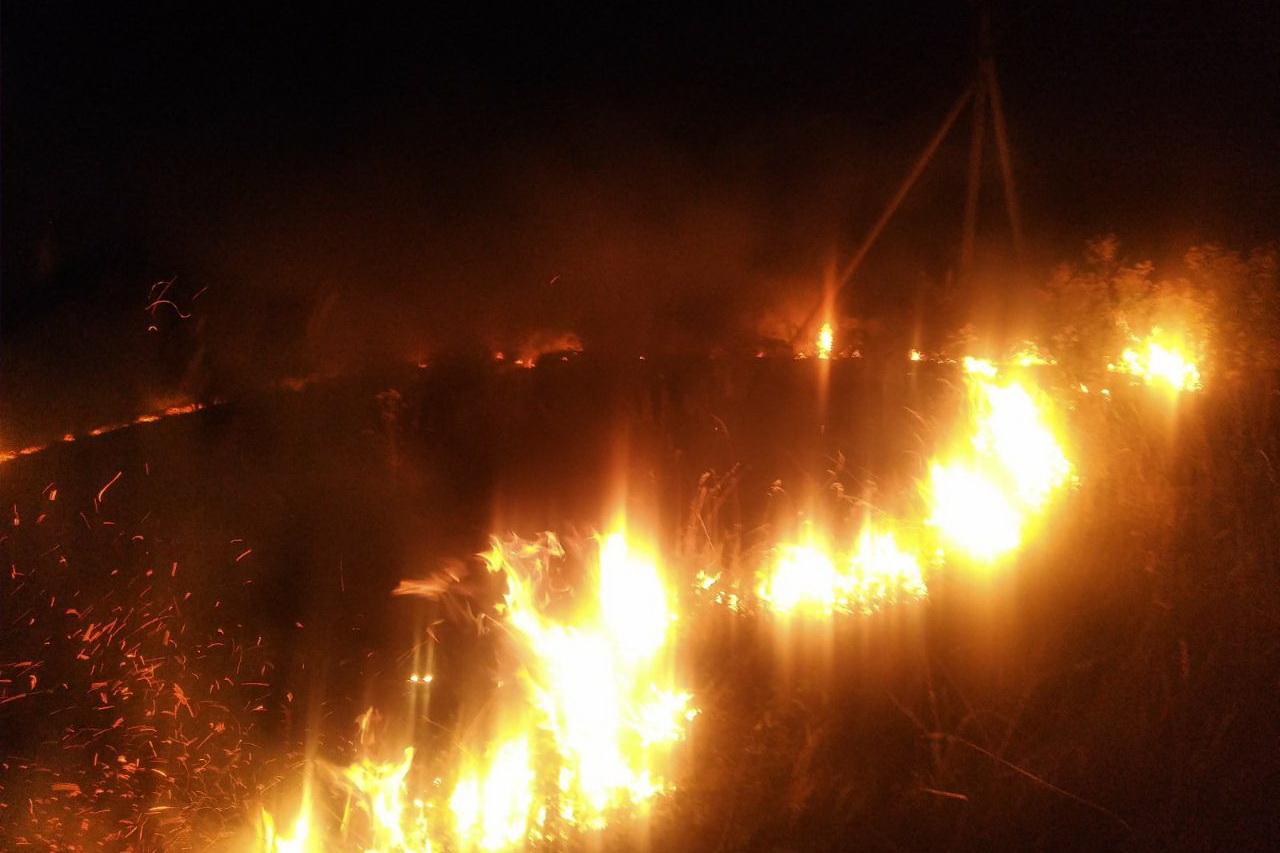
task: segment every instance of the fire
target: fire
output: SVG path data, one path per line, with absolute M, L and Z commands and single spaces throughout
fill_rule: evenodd
M 930 485 L 933 508 L 930 522 L 938 528 L 946 540 L 973 558 L 990 560 L 1019 546 L 1023 519 L 999 485 L 980 471 L 956 465 L 948 466 L 933 462 L 930 468 Z
M 155 423 L 166 418 L 183 416 L 204 410 L 208 405 L 201 403 L 190 403 L 183 405 L 174 405 L 160 411 L 140 415 L 130 421 L 112 423 L 94 428 L 85 433 L 85 437 L 94 438 L 123 430 L 130 427 Z M 60 443 L 76 442 L 77 438 L 73 433 L 66 433 L 59 439 L 50 441 L 46 444 L 34 445 L 17 450 L 0 451 L 0 465 L 21 457 L 39 454 Z
M 996 381 L 997 370 L 988 362 L 968 358 L 964 360 L 969 398 L 969 433 L 967 442 L 945 460 L 931 462 L 926 492 L 930 509 L 929 521 L 938 531 L 944 543 L 977 560 L 992 560 L 1009 552 L 1021 544 L 1023 531 L 1031 519 L 1041 513 L 1052 494 L 1071 479 L 1073 470 L 1050 423 L 1050 403 L 1043 394 L 1016 381 Z
M 552 735 L 563 766 L 559 778 L 561 810 L 575 822 L 594 829 L 603 826 L 613 808 L 643 803 L 666 786 L 661 761 L 670 743 L 681 738 L 689 713 L 689 694 L 673 690 L 667 671 L 667 649 L 676 616 L 655 560 L 616 531 L 602 539 L 596 568 L 597 600 L 570 623 L 549 617 L 536 602 L 536 581 L 563 552 L 553 537 L 538 543 L 497 544 L 485 557 L 491 571 L 504 571 L 509 586 L 506 601 L 509 625 L 531 653 L 531 662 L 523 674 L 541 717 L 539 724 Z
M 815 542 L 811 527 L 803 544 L 785 543 L 777 547 L 772 568 L 756 589 L 757 596 L 777 613 L 818 616 L 835 612 L 869 612 L 896 600 L 919 598 L 927 595 L 927 588 L 918 559 L 901 548 L 893 534 L 864 528 L 853 547 L 842 552 Z
M 466 847 L 489 851 L 515 847 L 526 836 L 533 812 L 536 775 L 533 765 L 533 751 L 527 736 L 516 736 L 501 744 L 484 760 L 464 769 L 449 803 L 458 835 Z
M 572 355 L 581 354 L 585 349 L 579 336 L 571 331 L 539 330 L 525 336 L 510 349 L 515 353 L 511 363 L 518 368 L 534 369 L 542 357 L 551 354 L 560 354 L 560 360 L 565 361 Z M 496 347 L 493 353 L 494 361 L 506 363 L 508 357 L 508 347 Z
M 378 762 L 365 759 L 343 770 L 342 781 L 348 789 L 348 809 L 364 816 L 368 853 L 408 850 L 417 848 L 414 829 L 425 829 L 425 824 L 406 819 L 408 812 L 405 779 L 412 765 L 414 750 L 407 747 L 400 762 Z M 349 827 L 354 822 L 349 819 L 343 822 Z
M 772 574 L 758 589 L 759 597 L 780 612 L 792 612 L 801 608 L 830 611 L 834 609 L 838 593 L 839 577 L 834 561 L 819 546 L 784 544 L 778 548 L 777 561 Z
M 980 359 L 969 356 L 965 356 L 962 361 L 963 369 L 966 374 L 982 376 L 989 379 L 994 378 L 997 374 L 997 368 L 988 359 Z
M 262 813 L 259 835 L 259 849 L 273 853 L 307 853 L 310 834 L 309 816 L 305 808 L 295 822 L 291 832 L 287 835 L 278 832 L 273 819 L 269 812 Z
M 551 576 L 559 571 L 566 552 L 552 533 L 531 541 L 498 539 L 483 557 L 490 572 L 503 574 L 507 584 L 501 621 L 515 653 L 514 690 L 495 695 L 493 737 L 466 746 L 451 793 L 411 798 L 407 781 L 415 753 L 407 748 L 402 760 L 382 764 L 365 758 L 342 771 L 337 782 L 347 792 L 348 812 L 334 836 L 317 828 L 319 822 L 307 802 L 288 835 L 277 831 L 271 815 L 264 813 L 258 848 L 261 853 L 326 853 L 335 849 L 379 853 L 420 853 L 440 844 L 455 850 L 499 851 L 555 836 L 561 828 L 602 829 L 617 814 L 644 808 L 655 795 L 669 789 L 668 766 L 672 744 L 682 739 L 693 712 L 689 694 L 674 688 L 670 671 L 675 610 L 656 559 L 619 531 L 603 537 L 570 612 L 549 593 Z
M 1119 363 L 1109 365 L 1109 370 L 1139 378 L 1149 384 L 1162 386 L 1175 392 L 1201 389 L 1203 385 L 1200 371 L 1193 353 L 1194 348 L 1182 337 L 1165 332 L 1157 326 L 1144 341 L 1132 341 L 1137 346 L 1128 348 L 1123 352 Z
M 818 334 L 816 342 L 816 351 L 818 359 L 830 359 L 832 352 L 834 340 L 833 329 L 829 322 L 823 324 Z
M 1012 356 L 1013 363 L 1019 366 L 1041 366 L 1056 365 L 1058 361 L 1052 356 L 1045 352 L 1034 342 L 1026 341 Z

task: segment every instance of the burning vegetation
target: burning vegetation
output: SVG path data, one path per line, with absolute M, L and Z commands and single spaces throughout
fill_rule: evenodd
M 407 853 L 444 845 L 449 849 L 491 851 L 566 840 L 566 832 L 604 829 L 612 818 L 644 814 L 654 796 L 669 789 L 669 754 L 695 713 L 689 693 L 672 687 L 671 639 L 676 627 L 673 596 L 655 558 L 619 531 L 594 539 L 578 582 L 584 593 L 569 601 L 563 579 L 565 551 L 553 534 L 533 540 L 496 540 L 483 558 L 488 571 L 500 575 L 506 588 L 499 612 L 485 630 L 502 634 L 502 663 L 492 694 L 456 746 L 456 773 L 445 768 L 420 788 L 421 774 L 410 777 L 415 749 L 405 746 L 401 758 L 382 763 L 367 757 L 328 776 L 338 792 L 333 809 L 320 806 L 334 795 L 320 796 L 308 780 L 295 818 L 283 822 L 264 811 L 257 848 L 265 852 L 343 850 Z M 400 587 L 403 593 L 437 595 L 441 592 L 411 584 Z M 435 678 L 414 674 L 412 681 L 429 686 Z M 366 731 L 372 712 L 361 719 Z
M 1094 244 L 1083 268 L 1059 271 L 1039 296 L 1053 310 L 1035 334 L 983 347 L 974 335 L 865 355 L 840 334 L 861 325 L 832 317 L 775 357 L 598 360 L 575 334 L 546 333 L 464 363 L 428 354 L 375 393 L 332 379 L 282 384 L 270 392 L 309 426 L 333 399 L 369 399 L 323 480 L 297 486 L 312 496 L 359 481 L 369 514 L 445 517 L 431 573 L 398 559 L 362 579 L 346 562 L 356 553 L 394 553 L 396 536 L 337 541 L 336 574 L 319 611 L 269 612 L 292 581 L 262 575 L 262 538 L 221 527 L 215 549 L 205 528 L 210 504 L 187 519 L 151 510 L 165 500 L 150 466 L 113 462 L 242 416 L 236 400 L 181 403 L 0 456 L 13 488 L 7 550 L 6 660 L 0 663 L 0 716 L 27 732 L 7 748 L 0 819 L 13 849 L 401 853 L 675 845 L 751 851 L 810 825 L 829 841 L 890 814 L 934 837 L 994 838 L 998 847 L 1046 837 L 996 803 L 1080 828 L 1095 843 L 1174 837 L 1176 797 L 1152 803 L 1132 797 L 1133 780 L 1158 774 L 1147 752 L 1170 728 L 1141 720 L 1173 714 L 1186 726 L 1216 726 L 1215 748 L 1188 734 L 1172 748 L 1260 796 L 1264 764 L 1244 757 L 1258 730 L 1240 722 L 1249 689 L 1214 672 L 1229 658 L 1255 678 L 1276 659 L 1278 590 L 1266 567 L 1277 552 L 1270 337 L 1243 331 L 1266 310 L 1268 254 L 1190 253 L 1184 278 L 1158 280 L 1151 265 L 1121 265 L 1106 241 Z M 520 539 L 475 511 L 506 481 L 523 483 L 523 497 L 503 496 L 519 530 L 567 529 Z M 483 523 L 489 546 L 472 557 L 443 530 Z M 452 474 L 438 446 L 474 457 Z M 628 510 L 599 516 L 606 490 Z M 585 536 L 573 528 L 594 519 L 604 532 Z M 349 527 L 339 506 L 324 529 Z
M 424 6 L 425 21 L 385 10 L 296 11 L 271 3 L 207 14 L 170 4 L 11 3 L 0 5 L 4 206 L 0 281 L 0 853 L 816 853 L 820 851 L 1271 850 L 1280 826 L 1280 250 L 1274 242 L 1277 15 L 1267 4 L 1218 4 L 1211 15 L 1175 4 L 962 3 L 921 14 L 897 4 L 747 5 L 715 11 L 613 4 L 568 17 L 538 4 Z

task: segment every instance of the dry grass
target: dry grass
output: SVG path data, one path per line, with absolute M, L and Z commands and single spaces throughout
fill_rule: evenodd
M 1254 375 L 1185 399 L 1173 427 L 1160 400 L 1120 391 L 1109 404 L 1090 396 L 1072 415 L 1082 485 L 1052 508 L 1053 523 L 994 579 L 956 563 L 930 575 L 931 598 L 780 637 L 767 614 L 745 615 L 691 601 L 685 661 L 699 707 L 678 792 L 658 805 L 648 831 L 650 848 L 718 851 L 1128 849 L 1263 849 L 1277 834 L 1277 675 L 1280 670 L 1280 410 L 1272 381 Z M 892 374 L 849 364 L 833 380 L 827 430 L 821 433 L 797 363 L 651 365 L 622 372 L 585 362 L 562 368 L 464 376 L 429 389 L 406 387 L 407 412 L 389 425 L 369 389 L 343 388 L 297 412 L 234 413 L 183 427 L 199 434 L 173 452 L 116 439 L 51 475 L 34 459 L 9 484 L 27 526 L 12 529 L 3 546 L 20 575 L 50 580 L 27 606 L 52 611 L 43 594 L 151 601 L 144 571 L 164 567 L 162 552 L 131 545 L 133 533 L 184 543 L 183 568 L 203 566 L 196 589 L 203 598 L 252 575 L 254 581 L 211 613 L 183 611 L 194 630 L 227 629 L 238 643 L 268 636 L 260 665 L 277 665 L 263 715 L 275 754 L 241 743 L 231 789 L 174 792 L 186 823 L 147 834 L 135 850 L 192 850 L 248 813 L 255 787 L 269 784 L 315 719 L 330 733 L 343 731 L 368 699 L 400 702 L 405 650 L 422 629 L 386 593 L 435 559 L 478 551 L 492 523 L 488 495 L 501 480 L 509 507 L 535 507 L 499 520 L 522 530 L 597 520 L 615 425 L 627 423 L 636 488 L 662 505 L 658 523 L 684 571 L 715 566 L 744 576 L 802 508 L 846 527 L 908 495 L 955 391 L 944 373 Z M 38 807 L 55 792 L 12 760 L 60 751 L 58 714 L 89 715 L 87 678 L 35 705 L 16 700 L 0 706 L 6 730 L 2 787 L 10 816 L 39 788 Z M 461 724 L 469 691 L 483 692 L 487 650 L 462 623 L 440 626 L 442 680 L 458 685 L 422 711 L 422 731 Z M 124 459 L 134 465 L 143 456 L 169 475 L 169 485 L 133 493 L 136 471 L 112 489 L 133 504 L 90 519 L 93 536 L 77 532 L 77 512 Z M 19 821 L 1 817 L 8 850 L 94 848 L 75 822 L 87 812 L 74 800 L 62 811 L 32 812 L 57 819 L 24 847 L 12 844 Z M 5 659 L 41 656 L 73 673 L 72 646 L 41 647 L 44 635 L 6 614 Z M 37 533 L 27 509 L 54 475 L 66 490 L 58 528 Z M 219 466 L 186 468 L 182 453 L 220 443 Z M 600 841 L 611 850 L 642 845 L 633 828 L 622 828 Z M 236 564 L 226 542 L 243 535 L 256 547 L 254 558 Z M 319 418 L 354 399 L 360 408 L 336 429 Z M 295 616 L 323 638 L 291 641 Z M 312 684 L 314 703 L 284 701 L 300 684 Z M 69 554 L 79 575 L 58 574 L 57 554 Z M 291 602 L 303 576 L 312 604 Z M 186 731 L 202 717 L 165 722 Z

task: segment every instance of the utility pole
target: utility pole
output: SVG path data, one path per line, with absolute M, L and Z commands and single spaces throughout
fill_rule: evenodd
M 959 265 L 959 270 L 962 275 L 972 268 L 976 238 L 976 228 L 981 186 L 983 149 L 985 140 L 985 112 L 987 88 L 983 83 L 983 60 L 989 53 L 989 15 L 984 7 L 980 13 L 978 57 L 978 70 L 975 81 L 975 91 L 971 116 L 971 130 L 967 185 Z
M 825 304 L 833 306 L 840 293 L 848 284 L 877 239 L 938 149 L 966 106 L 972 105 L 966 198 L 958 269 L 962 277 L 970 273 L 974 263 L 988 107 L 997 151 L 1006 208 L 1015 256 L 1019 265 L 1025 268 L 1025 251 L 1020 207 L 1015 182 L 1002 98 L 995 64 L 988 8 L 985 2 L 980 5 L 976 69 L 973 80 L 962 92 L 863 241 L 829 286 L 824 287 L 817 302 L 792 337 L 790 344 L 794 347 L 800 339 L 813 333 L 812 325 Z
M 791 346 L 795 346 L 798 340 L 806 334 L 827 300 L 833 305 L 839 294 L 849 282 L 876 240 L 931 159 L 974 93 L 975 87 L 971 85 L 962 92 L 888 204 L 852 257 L 836 277 L 830 288 L 824 288 L 818 302 L 809 313 L 790 341 Z
M 985 142 L 986 107 L 989 103 L 1013 248 L 1019 264 L 1024 264 L 1025 258 L 1021 213 L 1014 176 L 1001 94 L 992 47 L 989 10 L 984 3 L 979 12 L 979 29 L 968 172 L 967 189 L 959 264 L 960 275 L 964 275 L 971 271 L 974 261 L 979 202 L 981 193 L 983 154 Z

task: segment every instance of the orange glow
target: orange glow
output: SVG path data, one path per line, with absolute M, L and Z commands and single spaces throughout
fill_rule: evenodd
M 518 366 L 530 368 L 535 367 L 539 359 L 546 354 L 559 352 L 566 353 L 581 353 L 584 348 L 579 336 L 573 332 L 541 330 L 529 335 L 518 344 L 515 362 Z

